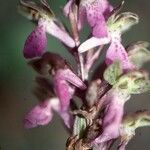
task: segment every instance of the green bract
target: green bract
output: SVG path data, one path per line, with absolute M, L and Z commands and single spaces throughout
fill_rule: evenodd
M 121 63 L 120 65 L 119 61 L 115 61 L 114 63 L 107 67 L 107 68 L 104 73 L 104 78 L 108 83 L 112 85 L 116 84 L 117 81 L 120 76 L 123 72 L 122 68 L 121 67 Z
M 147 73 L 139 71 L 134 71 L 130 72 L 126 74 L 121 77 L 120 78 L 115 86 L 116 87 L 121 89 L 126 90 L 131 94 L 138 94 L 146 92 L 150 90 L 150 81 Z

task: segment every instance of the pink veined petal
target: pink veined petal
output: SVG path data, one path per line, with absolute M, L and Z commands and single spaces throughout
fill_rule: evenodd
M 77 87 L 81 89 L 86 89 L 86 86 L 80 78 L 74 73 L 69 69 L 67 69 L 63 71 L 62 75 L 66 81 L 67 81 Z
M 72 98 L 72 93 L 70 91 L 70 87 L 68 82 L 67 84 L 67 82 L 61 74 L 60 72 L 56 72 L 56 73 L 53 79 L 54 79 L 54 87 L 56 94 L 58 97 L 60 101 L 61 107 L 61 111 L 67 111 L 68 108 L 70 103 L 70 99 Z
M 56 24 L 52 21 L 51 21 L 47 24 L 46 31 L 46 32 L 50 34 L 58 39 L 66 45 L 71 48 L 75 47 L 75 42 L 74 41 L 67 32 L 62 29 Z
M 45 26 L 41 24 L 42 25 L 38 25 L 32 33 L 31 31 L 31 33 L 28 37 L 25 43 L 23 53 L 24 53 L 24 57 L 27 58 L 33 58 L 38 56 L 42 56 L 42 55 L 44 52 L 47 45 L 47 39 L 45 30 Z
M 51 106 L 49 105 L 49 101 L 45 101 L 45 102 L 39 104 L 34 107 L 25 117 L 23 121 L 24 127 L 27 128 L 33 128 L 38 126 L 39 125 L 47 125 L 51 120 L 53 116 L 52 109 L 51 111 Z
M 108 35 L 106 22 L 103 14 L 102 13 L 102 5 L 98 2 L 96 1 L 91 4 L 88 4 L 86 8 L 87 18 L 87 20 L 92 29 L 92 33 L 94 37 L 100 38 L 107 37 Z
M 94 1 L 88 0 L 81 0 L 81 3 L 79 7 L 79 11 L 78 24 L 78 29 L 81 30 L 85 22 L 88 21 L 88 22 L 92 28 L 94 28 L 101 29 L 97 34 L 96 31 L 99 31 L 95 29 L 94 33 L 92 34 L 95 36 L 101 37 L 101 33 L 103 35 L 104 35 L 104 33 L 107 34 L 105 19 L 106 21 L 107 19 L 111 14 L 110 12 L 114 9 L 113 8 L 109 3 L 107 0 L 92 0 Z M 105 30 L 103 26 L 104 25 L 106 29 Z M 103 34 L 101 32 L 102 30 L 103 29 Z M 103 27 L 102 29 L 101 28 L 102 26 Z M 97 27 L 100 26 L 101 26 L 101 27 Z
M 95 47 L 107 44 L 110 42 L 110 38 L 108 37 L 101 38 L 91 37 L 91 38 L 87 40 L 84 42 L 79 46 L 78 51 L 80 53 L 86 52 L 86 51 Z
M 131 70 L 135 68 L 135 67 L 130 61 L 127 53 L 125 49 L 122 44 L 121 44 L 119 40 L 117 41 L 112 41 L 112 42 L 108 50 L 107 49 L 106 58 L 106 63 L 107 65 L 112 64 L 115 60 L 119 60 L 122 64 L 124 70 Z
M 64 7 L 63 12 L 66 17 L 68 17 L 68 16 L 70 12 L 71 7 L 74 1 L 75 0 L 69 0 L 65 6 Z

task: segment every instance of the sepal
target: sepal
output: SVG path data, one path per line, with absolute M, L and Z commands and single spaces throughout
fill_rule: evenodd
M 119 78 L 118 82 L 114 86 L 122 90 L 126 90 L 127 91 L 131 94 L 138 94 L 146 92 L 150 90 L 150 82 L 148 74 L 146 72 L 138 71 L 132 71 L 130 72 L 126 74 L 125 74 Z
M 117 81 L 120 76 L 123 72 L 121 65 L 119 61 L 115 61 L 113 64 L 109 65 L 105 71 L 103 77 L 104 75 L 104 78 L 109 84 L 114 85 Z
M 150 61 L 150 50 L 149 52 L 148 48 L 150 45 L 150 43 L 148 42 L 140 41 L 135 43 L 134 43 L 128 46 L 127 49 L 130 61 L 139 69 L 140 68 L 147 62 Z

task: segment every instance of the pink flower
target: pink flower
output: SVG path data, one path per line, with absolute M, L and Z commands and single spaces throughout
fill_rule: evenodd
M 27 1 L 26 2 L 21 0 L 20 3 L 19 8 L 21 13 L 29 19 L 35 22 L 38 22 L 38 26 L 35 29 L 28 37 L 25 43 L 24 50 L 23 50 L 25 58 L 33 58 L 39 56 L 41 56 L 45 51 L 46 45 L 47 47 L 47 42 L 46 33 L 48 33 L 53 36 L 60 40 L 62 42 L 67 46 L 72 48 L 75 47 L 75 43 L 73 39 L 72 39 L 66 31 L 62 24 L 56 19 L 54 15 L 47 2 L 45 1 L 41 1 L 41 5 L 39 5 L 33 2 Z M 36 14 L 32 14 L 33 11 Z
M 121 35 L 133 25 L 138 23 L 138 16 L 132 13 L 126 12 L 127 13 L 122 13 L 118 15 L 115 14 L 115 13 L 108 19 L 107 26 L 109 33 L 108 31 L 108 36 L 97 38 L 99 37 L 94 37 L 94 36 L 82 43 L 78 49 L 79 52 L 82 53 L 92 48 L 102 45 L 109 44 L 110 42 L 110 45 L 107 51 L 106 56 L 106 64 L 109 65 L 113 63 L 114 61 L 119 60 L 122 64 L 124 70 L 130 70 L 134 69 L 134 65 L 130 62 L 128 55 L 125 49 L 121 43 Z M 100 29 L 105 31 L 105 27 L 103 27 Z M 98 33 L 97 31 L 96 33 Z
M 52 52 L 47 52 L 39 59 L 37 59 L 35 60 L 30 63 L 35 70 L 39 73 L 43 74 L 43 71 L 45 74 L 49 73 L 52 75 L 53 79 L 54 88 L 55 92 L 59 99 L 60 100 L 61 108 L 62 111 L 66 111 L 68 109 L 70 102 L 71 98 L 72 98 L 75 91 L 75 87 L 77 87 L 83 90 L 87 87 L 86 86 L 80 78 L 71 70 L 69 65 L 62 57 L 57 54 L 51 53 Z M 42 70 L 44 67 L 44 71 Z
M 104 117 L 102 123 L 102 134 L 98 137 L 95 139 L 93 143 L 96 145 L 101 143 L 109 141 L 109 140 L 117 138 L 119 135 L 119 131 L 122 120 L 124 110 L 124 106 L 125 102 L 131 97 L 129 95 L 124 93 L 121 90 L 113 89 L 109 91 L 108 92 L 103 98 L 105 99 L 105 108 Z
M 59 99 L 60 100 L 61 108 L 62 111 L 66 111 L 68 109 L 70 102 L 71 98 L 72 98 L 75 91 L 75 87 L 77 87 L 83 90 L 87 87 L 86 86 L 80 78 L 71 70 L 69 65 L 62 57 L 57 54 L 56 54 L 49 52 L 45 52 L 40 59 L 36 59 L 30 62 L 30 63 L 35 70 L 39 73 L 41 74 L 45 73 L 44 74 L 50 73 L 52 75 L 53 79 L 54 88 L 55 92 Z M 44 68 L 44 72 L 43 70 Z

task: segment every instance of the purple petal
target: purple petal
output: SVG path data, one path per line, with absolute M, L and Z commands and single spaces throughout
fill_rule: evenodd
M 109 106 L 108 105 L 105 112 L 105 116 L 103 122 L 103 132 L 101 136 L 97 139 L 94 141 L 99 142 L 101 143 L 102 142 L 110 141 L 109 140 L 117 138 L 119 135 L 119 128 L 122 120 L 123 114 L 123 104 L 119 104 L 117 107 L 117 103 L 112 102 Z
M 131 70 L 135 68 L 134 66 L 130 61 L 127 53 L 125 49 L 122 45 L 119 40 L 117 41 L 118 40 L 114 41 L 113 41 L 110 46 L 108 50 L 107 49 L 106 58 L 106 64 L 108 65 L 112 64 L 115 60 L 119 60 L 121 63 L 124 70 Z
M 49 101 L 45 101 L 45 102 L 39 104 L 34 107 L 25 117 L 23 121 L 25 129 L 26 128 L 33 128 L 38 126 L 39 125 L 47 125 L 51 120 L 53 116 L 53 115 Z
M 79 77 L 75 74 L 69 69 L 64 69 L 66 70 L 58 70 L 54 76 L 54 83 L 55 91 L 57 95 L 60 100 L 61 106 L 61 111 L 66 111 L 68 108 L 70 104 L 70 101 L 74 92 L 74 88 L 72 88 L 70 84 L 68 83 L 70 83 L 75 86 L 81 89 L 85 89 L 86 87 L 86 86 Z
M 93 3 L 93 5 L 87 5 L 86 10 L 87 16 L 87 20 L 92 29 L 92 33 L 94 37 L 103 38 L 103 37 L 107 37 L 108 33 L 107 32 L 107 27 L 106 22 L 101 10 L 101 6 Z
M 67 32 L 56 24 L 54 23 L 56 22 L 50 21 L 50 22 L 48 25 L 47 23 L 46 32 L 50 34 L 58 39 L 66 45 L 71 48 L 75 47 L 75 42 L 74 41 Z
M 97 138 L 95 139 L 94 144 L 96 144 L 96 145 L 100 143 L 109 141 L 109 140 L 117 138 L 119 135 L 119 130 L 122 120 L 124 109 L 124 104 L 128 98 L 121 95 L 119 94 L 121 93 L 115 90 L 110 90 L 106 96 L 106 106 L 104 114 L 103 122 L 102 123 L 102 127 L 103 131 L 101 135 Z
M 70 92 L 71 88 L 67 82 L 61 74 L 61 72 L 56 72 L 55 76 L 54 77 L 54 87 L 56 94 L 58 97 L 60 101 L 61 105 L 61 111 L 66 111 L 68 108 L 70 104 L 70 100 L 72 97 L 72 92 Z
M 27 58 L 33 58 L 38 56 L 42 56 L 42 55 L 44 52 L 47 45 L 47 40 L 46 36 L 45 27 L 42 25 L 38 25 L 32 33 L 31 31 L 31 33 L 28 37 L 25 43 L 24 50 L 23 49 L 24 57 Z
M 63 71 L 62 76 L 64 76 L 64 79 L 72 84 L 77 87 L 81 89 L 86 89 L 86 86 L 80 78 L 74 73 L 69 69 L 67 69 Z

